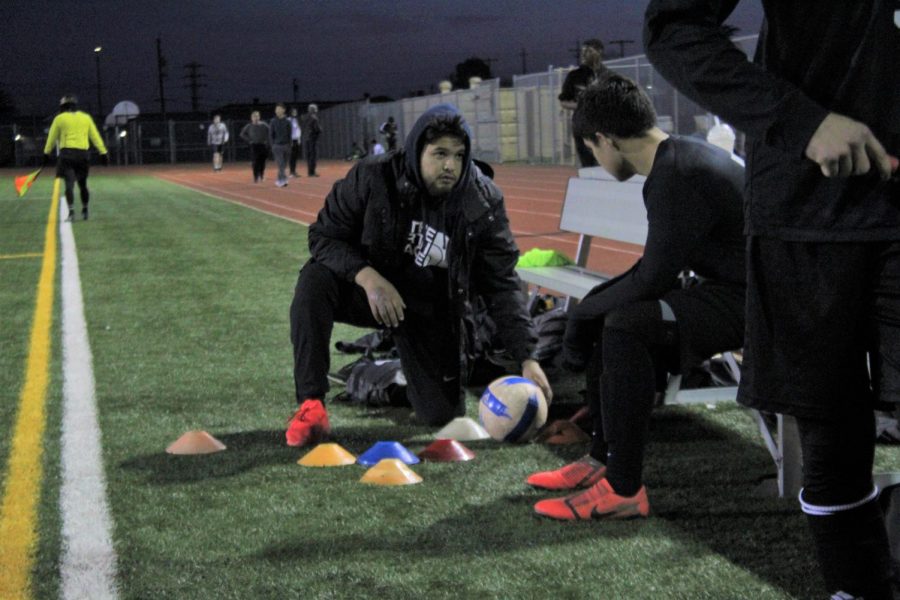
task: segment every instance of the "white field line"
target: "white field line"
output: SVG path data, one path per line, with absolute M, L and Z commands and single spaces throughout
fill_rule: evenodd
M 60 493 L 60 506 L 62 518 L 61 598 L 68 600 L 93 600 L 117 598 L 116 578 L 117 560 L 112 541 L 112 523 L 108 506 L 101 448 L 101 434 L 98 423 L 92 360 L 84 314 L 77 254 L 71 223 L 65 222 L 66 204 L 60 202 L 60 220 L 63 371 L 64 375 L 62 443 L 61 447 L 62 485 Z

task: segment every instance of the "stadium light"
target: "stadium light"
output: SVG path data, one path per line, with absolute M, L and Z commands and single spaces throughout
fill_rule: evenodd
M 101 88 L 100 58 L 100 54 L 102 51 L 102 46 L 96 46 L 94 50 L 96 62 L 97 88 L 97 94 L 98 114 L 101 118 L 103 115 Z
M 14 141 L 17 142 L 22 140 L 22 138 L 21 134 L 16 134 L 14 138 Z
M 127 131 L 124 130 L 120 132 L 119 135 L 120 138 L 125 138 L 127 135 Z

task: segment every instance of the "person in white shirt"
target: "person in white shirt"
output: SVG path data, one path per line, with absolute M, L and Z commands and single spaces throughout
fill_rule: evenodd
M 371 153 L 373 155 L 385 154 L 385 149 L 383 145 L 379 143 L 376 139 L 372 139 L 370 143 L 372 148 Z
M 225 124 L 221 122 L 221 116 L 217 114 L 213 116 L 213 121 L 208 130 L 208 145 L 213 146 L 213 168 L 215 172 L 221 171 L 223 163 L 223 146 L 229 141 L 229 133 Z

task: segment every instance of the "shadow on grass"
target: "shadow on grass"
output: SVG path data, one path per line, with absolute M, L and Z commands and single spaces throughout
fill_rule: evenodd
M 754 491 L 761 477 L 773 468 L 764 447 L 750 443 L 732 431 L 696 413 L 669 407 L 657 410 L 652 421 L 645 473 L 653 513 L 650 521 L 559 523 L 533 517 L 532 503 L 551 494 L 541 494 L 523 487 L 520 494 L 503 494 L 487 503 L 466 502 L 466 490 L 460 490 L 459 504 L 451 505 L 450 516 L 418 529 L 400 525 L 402 531 L 328 535 L 272 545 L 260 556 L 266 560 L 296 562 L 300 556 L 306 560 L 337 555 L 350 562 L 378 554 L 395 555 L 396 560 L 415 555 L 439 557 L 470 556 L 496 551 L 513 551 L 541 546 L 564 546 L 583 540 L 624 540 L 639 537 L 682 541 L 658 560 L 684 565 L 685 577 L 690 577 L 691 546 L 699 545 L 789 594 L 798 598 L 814 597 L 819 590 L 818 570 L 803 518 L 794 500 L 755 496 Z M 584 447 L 550 445 L 546 448 L 560 457 L 559 465 L 584 453 Z M 447 472 L 445 482 L 433 476 L 429 479 L 439 486 L 456 475 Z

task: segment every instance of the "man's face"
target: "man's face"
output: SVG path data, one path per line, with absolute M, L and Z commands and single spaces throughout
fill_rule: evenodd
M 282 106 L 276 106 L 275 111 L 275 113 L 276 117 L 280 118 L 284 117 L 285 113 L 285 108 Z
M 216 124 L 220 123 L 221 119 L 219 115 L 215 115 L 213 118 L 213 123 Z
M 614 140 L 608 137 L 598 134 L 595 139 L 583 138 L 585 144 L 590 150 L 600 165 L 611 175 L 619 181 L 624 181 L 632 177 L 635 173 L 632 167 L 623 158 Z
M 260 119 L 260 113 L 257 111 L 255 111 L 251 113 L 251 122 L 256 123 L 258 123 Z
M 420 163 L 421 176 L 430 196 L 443 196 L 449 194 L 459 179 L 462 171 L 465 154 L 465 145 L 461 139 L 451 136 L 444 136 L 425 146 L 421 154 Z
M 582 63 L 587 65 L 591 65 L 598 61 L 601 57 L 600 51 L 593 47 L 585 45 L 581 49 L 581 59 Z

